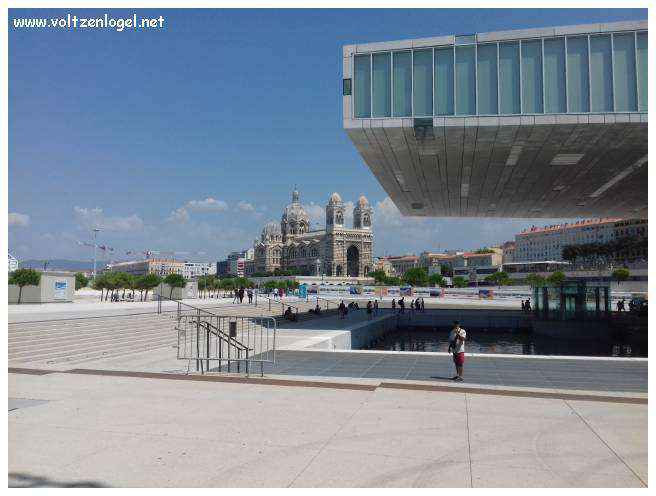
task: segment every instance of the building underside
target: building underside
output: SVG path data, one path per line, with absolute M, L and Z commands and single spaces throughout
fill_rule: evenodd
M 442 117 L 423 119 L 346 119 L 344 127 L 361 156 L 403 215 L 441 217 L 495 217 L 518 218 L 595 217 L 647 217 L 648 168 L 647 159 L 647 115 L 638 113 L 624 114 L 474 117 Z

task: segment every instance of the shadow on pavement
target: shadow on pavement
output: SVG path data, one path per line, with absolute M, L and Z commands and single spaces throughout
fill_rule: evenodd
M 28 488 L 41 487 L 64 488 L 72 488 L 76 487 L 85 488 L 97 488 L 110 487 L 98 482 L 92 481 L 57 481 L 44 477 L 34 475 L 27 473 L 10 472 L 8 475 L 8 488 Z

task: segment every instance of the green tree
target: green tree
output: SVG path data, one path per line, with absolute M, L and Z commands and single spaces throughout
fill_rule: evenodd
M 494 250 L 493 250 L 489 248 L 485 247 L 475 251 L 474 253 L 479 254 L 487 254 L 494 253 Z
M 428 278 L 428 282 L 432 285 L 431 286 L 439 287 L 443 287 L 446 283 L 445 279 L 444 278 L 441 274 L 433 273 L 435 274 L 431 274 Z
M 100 290 L 101 292 L 101 296 L 100 300 L 103 301 L 104 297 L 104 292 L 107 288 L 107 285 L 106 274 L 101 274 L 96 276 L 93 280 L 92 284 L 92 288 L 96 290 Z
M 400 286 L 402 282 L 401 278 L 394 276 L 390 276 L 385 279 L 384 284 L 388 286 Z
M 118 272 L 116 280 L 117 288 L 115 289 L 122 289 L 122 295 L 121 297 L 124 301 L 125 297 L 126 290 L 130 289 L 132 283 L 131 279 L 131 275 L 125 272 Z
M 24 286 L 38 286 L 40 282 L 41 273 L 33 269 L 22 268 L 12 272 L 9 278 L 8 283 L 12 285 L 17 285 L 19 288 L 19 294 L 17 303 L 20 304 L 22 296 L 22 290 Z
M 205 292 L 208 288 L 208 276 L 199 276 L 197 280 L 197 284 L 198 296 L 201 298 L 205 296 Z
M 87 286 L 89 282 L 89 280 L 83 273 L 79 272 L 78 271 L 75 275 L 75 289 L 78 290 Z
M 507 273 L 503 271 L 499 271 L 489 275 L 485 277 L 485 281 L 493 284 L 499 286 L 505 285 L 509 285 L 511 282 L 510 278 Z
M 619 283 L 623 281 L 625 281 L 629 278 L 630 274 L 629 270 L 626 268 L 618 268 L 612 272 L 612 279 L 613 279 Z
M 129 274 L 128 277 L 128 282 L 129 282 L 128 286 L 131 292 L 131 297 L 134 302 L 134 295 L 135 291 L 139 289 L 139 277 L 131 274 Z
M 170 274 L 165 277 L 163 282 L 170 286 L 170 292 L 169 299 L 172 299 L 172 293 L 175 288 L 185 288 L 187 281 L 183 276 L 179 274 Z
M 141 288 L 142 286 L 145 292 L 144 297 L 144 301 L 147 301 L 148 292 L 158 286 L 162 281 L 161 277 L 154 273 L 149 273 L 141 277 L 140 286 Z
M 375 282 L 378 284 L 384 284 L 387 277 L 386 273 L 382 270 L 377 270 L 369 273 L 368 276 L 374 278 Z
M 453 278 L 453 286 L 460 288 L 467 287 L 468 285 L 468 280 L 461 276 L 457 276 Z
M 105 274 L 105 289 L 107 290 L 105 294 L 105 302 L 111 293 L 112 299 L 116 291 L 121 287 L 122 277 L 119 272 L 109 272 Z
M 556 286 L 560 286 L 566 279 L 566 278 L 565 274 L 561 271 L 556 271 L 548 276 L 546 280 L 549 285 L 556 287 Z
M 218 279 L 213 275 L 209 275 L 205 277 L 207 277 L 206 284 L 206 288 L 210 293 L 210 295 L 215 294 L 215 293 L 218 288 Z
M 426 286 L 428 283 L 428 275 L 426 269 L 419 267 L 408 269 L 403 276 L 403 282 L 413 286 Z
M 529 274 L 526 278 L 526 282 L 529 286 L 533 288 L 540 287 L 544 286 L 546 282 L 545 278 L 537 274 Z

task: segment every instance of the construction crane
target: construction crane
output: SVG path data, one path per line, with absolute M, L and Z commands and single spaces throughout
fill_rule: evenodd
M 93 243 L 78 241 L 77 240 L 77 244 L 81 246 L 86 246 L 93 247 L 93 280 L 96 276 L 96 271 L 97 251 L 98 249 L 102 250 L 105 255 L 105 259 L 108 252 L 113 252 L 115 249 L 106 245 L 97 245 L 97 234 L 101 230 L 98 228 L 94 228 L 91 230 Z

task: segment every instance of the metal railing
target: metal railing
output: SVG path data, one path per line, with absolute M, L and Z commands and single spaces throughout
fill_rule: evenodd
M 202 373 L 214 371 L 232 372 L 232 363 L 236 364 L 237 372 L 241 372 L 243 363 L 245 373 L 250 374 L 252 364 L 259 364 L 262 376 L 264 363 L 275 363 L 276 321 L 273 317 L 227 316 L 209 315 L 199 312 L 181 315 L 176 327 L 178 331 L 178 347 L 177 358 L 196 362 L 196 370 Z
M 213 371 L 231 371 L 231 365 L 235 362 L 239 373 L 243 362 L 246 374 L 250 373 L 251 365 L 259 363 L 262 376 L 264 363 L 275 363 L 276 319 L 272 317 L 254 316 L 223 316 L 198 307 L 162 296 L 158 300 L 158 313 L 169 312 L 162 310 L 161 299 L 176 302 L 176 309 L 170 311 L 176 320 L 177 340 L 177 358 L 195 362 L 196 370 L 202 373 Z M 213 370 L 211 362 L 215 362 L 217 366 Z
M 319 304 L 319 301 L 325 302 L 325 310 L 329 310 L 330 309 L 330 305 L 333 305 L 336 309 L 339 305 L 339 303 L 325 298 L 320 297 L 317 295 L 312 295 L 311 297 L 315 299 L 316 299 L 317 304 Z
M 257 306 L 259 305 L 258 298 L 263 298 L 267 301 L 268 305 L 268 310 L 271 311 L 273 305 L 275 308 L 275 305 L 281 305 L 281 315 L 285 316 L 284 315 L 288 307 L 292 309 L 292 313 L 294 313 L 296 319 L 298 319 L 299 309 L 297 306 L 278 300 L 271 298 L 265 294 L 257 292 L 259 293 L 256 293 L 255 304 Z

